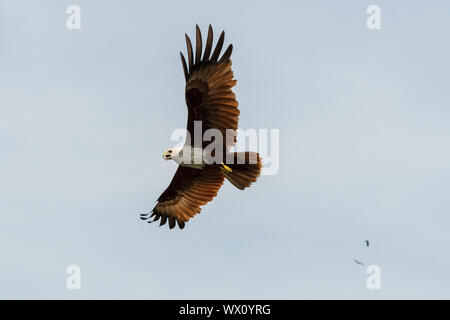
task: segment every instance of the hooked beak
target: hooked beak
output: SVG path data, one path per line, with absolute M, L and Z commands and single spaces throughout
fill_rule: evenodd
M 165 152 L 164 152 L 162 156 L 163 156 L 164 160 L 169 160 L 170 159 L 170 155 L 167 151 Z

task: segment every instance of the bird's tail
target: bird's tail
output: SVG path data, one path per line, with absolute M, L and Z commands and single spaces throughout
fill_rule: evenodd
M 227 154 L 227 159 L 226 164 L 222 164 L 220 167 L 226 178 L 236 187 L 241 190 L 245 189 L 245 188 L 250 186 L 254 182 L 255 182 L 260 174 L 262 163 L 261 159 L 258 153 L 254 152 L 235 152 L 233 153 Z M 233 161 L 229 160 L 233 159 Z

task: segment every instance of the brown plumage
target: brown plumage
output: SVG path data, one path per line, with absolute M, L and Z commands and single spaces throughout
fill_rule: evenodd
M 232 87 L 236 84 L 231 66 L 232 45 L 230 44 L 220 59 L 219 58 L 224 42 L 224 32 L 222 32 L 212 54 L 213 32 L 211 25 L 209 26 L 205 49 L 202 56 L 202 35 L 197 24 L 196 29 L 196 37 L 195 54 L 190 38 L 186 34 L 187 60 L 180 51 L 182 65 L 186 82 L 185 91 L 185 98 L 188 110 L 187 130 L 192 140 L 194 136 L 194 121 L 202 121 L 202 134 L 209 129 L 218 129 L 226 139 L 223 144 L 223 149 L 226 153 L 236 140 L 235 131 L 238 127 L 239 109 L 235 95 L 232 91 Z M 219 164 L 206 165 L 203 169 L 199 169 L 180 165 L 169 186 L 159 197 L 151 215 L 147 214 L 140 216 L 144 220 L 154 217 L 151 222 L 161 219 L 160 226 L 168 222 L 171 229 L 177 224 L 182 229 L 187 221 L 201 211 L 201 207 L 214 198 L 226 178 L 239 189 L 243 189 L 255 182 L 260 173 L 262 164 L 259 155 L 254 152 L 237 152 L 232 154 L 233 164 L 228 164 L 232 172 L 227 171 Z M 202 147 L 204 148 L 211 142 L 203 140 Z M 227 129 L 232 129 L 233 135 L 226 135 Z M 193 145 L 193 141 L 186 141 L 185 145 Z M 249 163 L 252 158 L 253 162 Z

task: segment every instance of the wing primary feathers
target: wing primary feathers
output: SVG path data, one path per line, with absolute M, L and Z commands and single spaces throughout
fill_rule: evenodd
M 172 229 L 174 228 L 176 224 L 175 223 L 175 218 L 171 216 L 169 218 L 169 228 Z
M 209 60 L 210 53 L 211 53 L 213 38 L 213 30 L 211 25 L 209 25 L 208 32 L 208 33 L 205 50 L 203 57 L 203 61 L 205 61 L 205 62 Z
M 228 61 L 231 56 L 233 47 L 231 43 L 226 50 L 222 57 L 219 61 L 219 64 L 223 62 L 224 61 Z
M 186 33 L 185 35 L 187 48 L 188 54 L 188 58 L 189 72 L 192 72 L 193 64 L 193 56 L 192 45 L 190 39 Z
M 165 224 L 167 220 L 167 216 L 166 215 L 162 215 L 161 217 L 160 226 L 161 226 Z
M 225 34 L 223 30 L 216 45 L 216 47 L 214 51 L 210 60 L 210 61 L 214 63 L 218 61 L 217 60 L 220 54 L 221 50 L 223 46 Z
M 154 219 L 151 221 L 153 222 L 158 220 L 161 216 L 160 214 L 154 214 Z
M 183 220 L 179 219 L 177 219 L 177 222 L 180 229 L 183 229 L 185 225 L 185 222 Z
M 198 65 L 200 62 L 202 50 L 202 38 L 200 29 L 198 25 L 196 25 L 196 48 L 195 61 L 195 65 Z
M 181 51 L 180 54 L 182 64 L 185 77 L 186 82 L 188 79 L 188 71 L 185 58 L 183 54 L 182 53 Z
M 140 219 L 143 220 L 147 220 L 152 216 L 149 216 L 151 212 L 149 213 L 140 214 Z M 154 215 L 153 213 L 152 217 Z
M 232 45 L 229 45 L 222 57 L 219 59 L 224 43 L 225 32 L 223 30 L 216 44 L 216 46 L 211 56 L 211 52 L 213 44 L 213 30 L 211 25 L 209 25 L 207 38 L 204 52 L 202 57 L 202 37 L 200 28 L 197 23 L 196 28 L 196 32 L 195 57 L 194 55 L 192 43 L 188 35 L 186 33 L 185 35 L 187 50 L 187 61 L 182 52 L 180 54 L 181 59 L 186 82 L 189 78 L 189 77 L 197 68 L 205 63 L 210 62 L 214 64 L 229 60 L 233 49 Z

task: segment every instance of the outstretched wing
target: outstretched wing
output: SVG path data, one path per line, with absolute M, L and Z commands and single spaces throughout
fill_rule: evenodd
M 170 229 L 175 228 L 176 221 L 182 230 L 186 222 L 196 214 L 200 213 L 201 209 L 200 207 L 213 199 L 224 182 L 224 177 L 218 166 L 207 166 L 201 170 L 193 168 L 179 166 L 168 188 L 161 194 L 155 207 L 152 211 L 152 215 L 141 215 L 141 219 L 146 220 L 154 216 L 154 218 L 151 222 L 155 221 L 161 218 L 160 225 L 164 225 L 168 220 Z
M 224 41 L 224 32 L 222 32 L 212 54 L 213 32 L 211 25 L 209 26 L 206 46 L 202 56 L 202 38 L 200 30 L 197 24 L 196 29 L 196 39 L 195 58 L 190 38 L 186 35 L 187 52 L 188 56 L 187 64 L 182 52 L 180 52 L 186 82 L 185 91 L 185 97 L 188 110 L 188 115 L 187 130 L 190 135 L 191 141 L 186 140 L 186 144 L 193 145 L 194 135 L 194 121 L 201 121 L 202 127 L 202 138 L 204 132 L 209 129 L 217 129 L 221 131 L 225 149 L 233 145 L 236 140 L 235 135 L 235 131 L 238 127 L 238 122 L 239 114 L 238 103 L 232 89 L 236 82 L 233 78 L 233 72 L 231 68 L 231 61 L 232 45 L 230 44 L 220 59 L 219 58 Z M 204 149 L 210 142 L 201 142 Z M 225 133 L 228 128 L 233 135 Z

